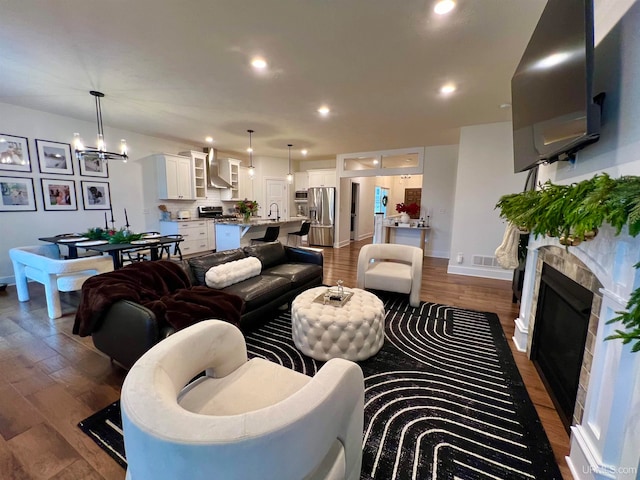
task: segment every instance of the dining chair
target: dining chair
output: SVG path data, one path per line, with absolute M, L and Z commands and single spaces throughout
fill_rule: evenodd
M 295 232 L 291 232 L 287 234 L 287 244 L 289 244 L 289 239 L 291 235 L 295 236 L 296 240 L 296 245 L 298 245 L 302 243 L 302 237 L 307 236 L 309 233 L 311 222 L 306 221 L 302 223 L 300 230 L 299 230 Z
M 122 250 L 121 255 L 121 262 L 123 266 L 126 263 L 131 263 L 143 261 L 147 261 L 151 259 L 151 250 L 145 246 Z M 156 231 L 149 231 L 147 232 L 143 232 L 141 233 L 143 240 L 145 236 L 154 235 L 160 235 L 160 233 Z
M 279 236 L 280 226 L 268 226 L 263 237 L 255 238 L 251 238 L 251 245 L 255 242 L 272 242 L 277 241 Z
M 163 237 L 175 239 L 176 241 L 172 243 L 168 243 L 164 244 L 160 247 L 159 255 L 159 259 L 164 259 L 164 255 L 166 254 L 166 259 L 170 260 L 172 253 L 174 256 L 178 255 L 180 260 L 183 259 L 179 244 L 183 240 L 183 236 L 180 234 L 168 234 Z M 173 247 L 173 253 L 170 252 Z

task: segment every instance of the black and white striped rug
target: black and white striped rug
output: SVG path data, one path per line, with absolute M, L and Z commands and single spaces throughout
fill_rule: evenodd
M 534 407 L 529 398 L 496 315 L 429 303 L 413 309 L 406 301 L 406 297 L 379 293 L 387 310 L 385 344 L 378 354 L 360 363 L 365 377 L 365 416 L 362 479 L 531 479 L 550 480 L 562 478 Z M 264 358 L 313 376 L 323 364 L 297 352 L 292 340 L 290 312 L 283 312 L 274 320 L 246 336 L 249 356 Z M 80 427 L 124 467 L 118 402 L 80 423 Z

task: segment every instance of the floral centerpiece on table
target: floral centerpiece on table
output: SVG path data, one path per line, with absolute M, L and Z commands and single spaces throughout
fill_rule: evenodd
M 251 215 L 257 213 L 259 205 L 257 201 L 250 200 L 246 199 L 239 201 L 236 205 L 236 209 L 239 213 L 243 215 L 243 218 L 245 222 L 249 221 Z
M 100 227 L 91 228 L 82 235 L 92 240 L 106 240 L 112 244 L 117 244 L 130 243 L 131 241 L 140 240 L 143 235 L 134 233 L 124 227 L 117 230 L 113 229 L 104 229 Z
M 416 218 L 419 214 L 420 210 L 420 206 L 415 202 L 410 204 L 400 203 L 396 204 L 396 211 L 399 213 L 406 213 L 411 218 Z

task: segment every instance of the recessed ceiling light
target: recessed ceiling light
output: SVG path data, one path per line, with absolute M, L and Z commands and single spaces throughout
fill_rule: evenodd
M 378 159 L 374 159 L 373 162 L 374 165 L 377 165 L 379 163 Z
M 440 89 L 440 92 L 445 95 L 450 94 L 456 91 L 456 86 L 453 84 L 451 83 L 443 85 Z
M 214 139 L 210 136 L 207 136 L 205 139 L 206 142 L 209 143 L 213 143 Z
M 301 152 L 302 155 L 305 156 L 308 154 L 308 150 L 306 149 L 302 149 Z
M 252 59 L 251 64 L 254 68 L 259 70 L 263 70 L 267 67 L 267 63 L 266 60 L 260 57 L 256 57 Z
M 329 107 L 325 106 L 321 106 L 317 111 L 323 116 L 328 116 L 330 112 L 330 111 Z
M 434 11 L 436 14 L 443 15 L 452 11 L 455 6 L 455 2 L 452 0 L 441 0 L 436 3 L 434 7 Z

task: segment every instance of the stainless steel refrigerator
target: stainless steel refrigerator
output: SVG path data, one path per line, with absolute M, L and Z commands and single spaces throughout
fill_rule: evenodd
M 314 187 L 308 189 L 308 207 L 311 224 L 309 235 L 309 245 L 326 246 L 333 246 L 334 238 L 335 203 L 336 189 L 332 187 Z

